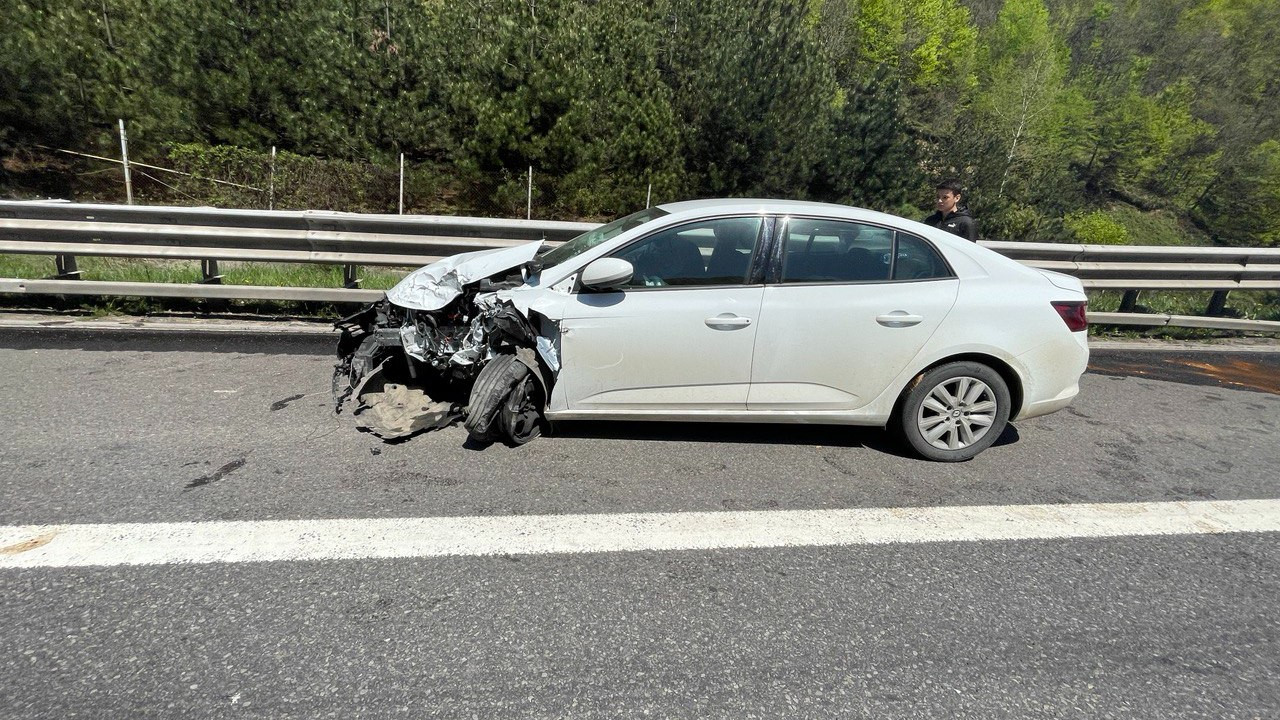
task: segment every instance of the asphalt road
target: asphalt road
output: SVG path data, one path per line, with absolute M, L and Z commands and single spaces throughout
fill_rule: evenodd
M 4 717 L 931 717 L 1280 718 L 1280 542 L 1266 533 L 800 548 L 0 570 L 0 714 Z M 328 340 L 279 336 L 197 338 L 168 335 L 0 330 L 0 525 L 815 509 L 1278 498 L 1277 354 L 1097 354 L 1078 401 L 1067 411 L 1017 424 L 991 449 L 969 463 L 939 466 L 906 457 L 878 431 L 826 427 L 578 424 L 522 448 L 473 447 L 458 426 L 391 445 L 355 431 L 351 418 L 330 413 Z

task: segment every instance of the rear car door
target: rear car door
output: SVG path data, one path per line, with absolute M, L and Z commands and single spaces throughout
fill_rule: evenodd
M 803 217 L 780 217 L 768 283 L 764 289 L 748 401 L 748 410 L 840 411 L 857 409 L 873 401 L 918 353 L 949 313 L 958 295 L 958 281 L 941 256 L 926 240 L 885 227 L 843 220 Z

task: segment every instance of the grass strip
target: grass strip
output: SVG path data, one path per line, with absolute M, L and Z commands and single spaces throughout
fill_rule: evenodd
M 352 305 L 315 302 L 85 296 L 0 295 L 0 304 L 7 307 L 46 307 L 95 315 L 146 314 L 167 311 L 194 312 L 240 312 L 262 314 L 286 314 L 306 317 L 337 318 L 350 312 Z M 202 279 L 199 260 L 166 260 L 77 256 L 77 266 L 82 280 L 117 282 L 180 283 L 199 283 Z M 342 287 L 343 269 L 337 265 L 221 261 L 218 266 L 222 284 L 282 287 Z M 52 256 L 0 254 L 0 277 L 35 279 L 52 277 L 57 272 Z M 414 268 L 390 268 L 359 266 L 357 273 L 362 289 L 389 289 Z

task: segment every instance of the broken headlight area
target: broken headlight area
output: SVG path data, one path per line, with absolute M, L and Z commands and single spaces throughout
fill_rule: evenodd
M 406 437 L 419 431 L 446 426 L 476 407 L 472 392 L 485 366 L 499 356 L 518 356 L 523 371 L 508 369 L 502 378 L 519 373 L 507 395 L 521 394 L 523 402 L 505 402 L 491 414 L 493 383 L 485 384 L 486 400 L 478 404 L 505 433 L 491 433 L 488 424 L 479 436 L 468 422 L 468 430 L 485 440 L 505 439 L 518 444 L 537 436 L 531 427 L 531 414 L 540 414 L 556 365 L 551 343 L 539 337 L 531 323 L 510 301 L 500 300 L 494 292 L 507 283 L 483 282 L 474 290 L 458 296 L 437 310 L 419 310 L 398 306 L 384 299 L 335 324 L 341 331 L 333 382 L 336 411 L 353 398 L 358 427 L 388 440 Z M 518 422 L 503 415 L 518 416 Z

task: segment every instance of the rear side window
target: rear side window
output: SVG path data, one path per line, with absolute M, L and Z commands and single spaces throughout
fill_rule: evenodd
M 821 219 L 790 218 L 783 233 L 784 243 L 781 282 L 789 283 L 884 281 L 890 279 L 890 259 L 893 243 L 893 230 L 853 222 Z
M 892 280 L 916 280 L 951 277 L 952 273 L 937 251 L 924 239 L 898 232 L 896 256 L 893 263 Z

